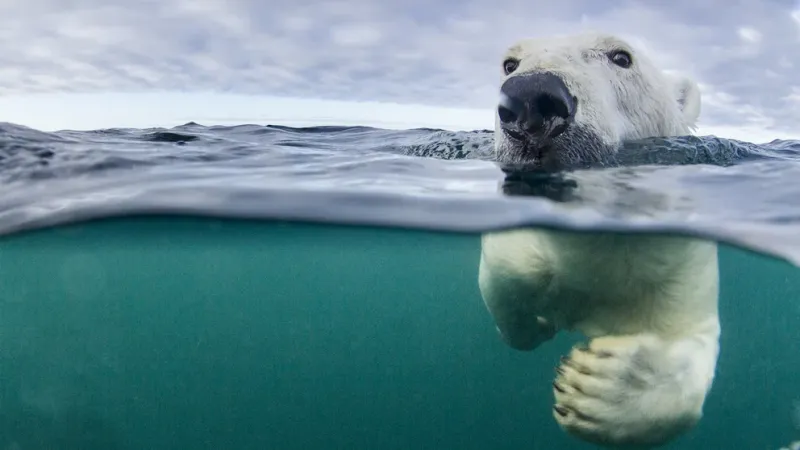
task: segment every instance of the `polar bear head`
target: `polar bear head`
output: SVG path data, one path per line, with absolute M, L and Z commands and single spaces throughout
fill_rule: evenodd
M 620 38 L 609 34 L 588 33 L 575 35 L 522 40 L 508 49 L 502 61 L 503 80 L 500 91 L 500 99 L 496 115 L 495 142 L 497 161 L 501 163 L 530 165 L 553 169 L 600 161 L 615 153 L 622 142 L 641 138 L 687 135 L 693 131 L 700 112 L 700 94 L 698 85 L 692 79 L 670 75 L 656 68 L 647 57 Z

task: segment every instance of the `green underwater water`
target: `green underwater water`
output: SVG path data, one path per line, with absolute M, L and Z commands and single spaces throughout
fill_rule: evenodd
M 477 290 L 479 236 L 407 230 L 178 217 L 107 219 L 0 238 L 0 450 L 63 449 L 481 449 L 594 449 L 560 431 L 552 416 L 552 382 L 558 359 L 580 335 L 563 335 L 533 352 L 514 351 L 501 342 Z M 720 304 L 723 332 L 717 376 L 700 425 L 665 449 L 776 449 L 800 437 L 793 418 L 800 403 L 800 269 L 769 257 L 725 246 L 720 248 L 722 285 Z

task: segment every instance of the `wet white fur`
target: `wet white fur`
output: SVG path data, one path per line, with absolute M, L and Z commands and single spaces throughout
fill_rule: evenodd
M 515 347 L 530 350 L 552 337 L 559 330 L 577 330 L 590 338 L 589 350 L 573 349 L 556 378 L 555 404 L 568 413 L 565 417 L 554 410 L 556 421 L 570 434 L 597 444 L 613 447 L 648 448 L 666 443 L 695 425 L 701 416 L 703 404 L 714 377 L 719 347 L 717 244 L 678 236 L 587 234 L 541 229 L 521 229 L 483 235 L 479 280 L 481 294 L 505 341 Z M 698 86 L 690 79 L 668 76 L 653 66 L 646 57 L 618 38 L 598 33 L 561 37 L 521 41 L 510 49 L 508 54 L 521 59 L 516 74 L 543 69 L 560 75 L 578 100 L 577 122 L 594 127 L 598 138 L 611 145 L 626 139 L 690 134 L 701 109 Z M 626 70 L 607 63 L 601 56 L 612 48 L 627 48 L 633 55 L 634 67 Z M 533 341 L 514 341 L 519 334 L 537 335 Z
M 519 61 L 519 67 L 505 78 L 529 72 L 549 72 L 561 77 L 570 91 L 578 99 L 578 109 L 575 119 L 576 123 L 591 126 L 603 143 L 612 145 L 624 140 L 660 136 L 686 135 L 695 129 L 700 110 L 700 94 L 698 86 L 693 80 L 677 75 L 668 74 L 655 67 L 652 62 L 626 42 L 612 35 L 597 33 L 584 34 L 522 40 L 509 48 L 503 59 L 513 58 Z M 624 69 L 609 63 L 606 53 L 613 49 L 627 49 L 633 56 L 634 63 L 630 69 Z M 495 134 L 497 143 L 504 141 L 500 135 L 499 118 L 496 114 Z

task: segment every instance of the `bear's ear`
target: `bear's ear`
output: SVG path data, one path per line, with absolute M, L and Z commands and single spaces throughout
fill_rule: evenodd
M 671 75 L 672 91 L 686 124 L 695 129 L 697 120 L 700 114 L 701 104 L 701 98 L 699 86 L 694 80 L 688 77 L 679 75 Z

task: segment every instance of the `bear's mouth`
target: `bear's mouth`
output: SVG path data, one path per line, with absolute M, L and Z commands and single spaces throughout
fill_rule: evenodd
M 544 142 L 539 139 L 533 139 L 518 131 L 504 128 L 503 132 L 505 136 L 514 146 L 519 148 L 520 152 L 531 162 L 541 162 L 546 155 L 551 151 L 551 146 L 549 141 Z

